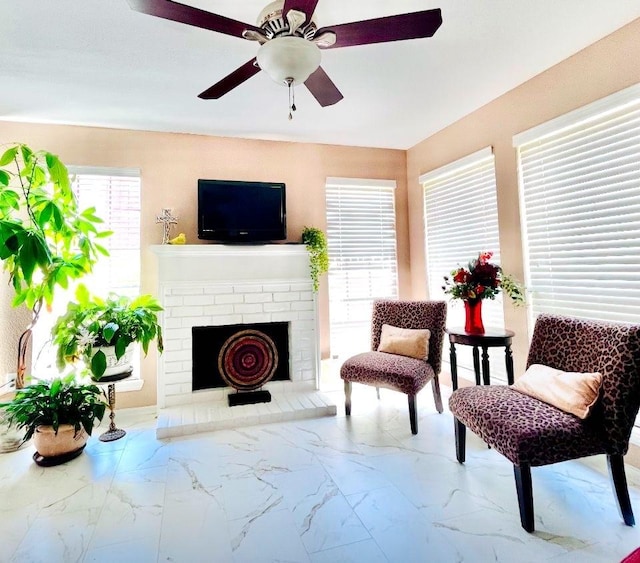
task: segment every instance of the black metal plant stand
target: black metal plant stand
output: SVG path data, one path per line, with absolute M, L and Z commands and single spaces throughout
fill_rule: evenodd
M 125 379 L 131 376 L 133 370 L 129 369 L 128 371 L 110 376 L 104 377 L 101 379 L 100 383 L 108 383 L 108 387 L 105 393 L 107 399 L 110 412 L 109 416 L 110 422 L 108 430 L 99 436 L 99 441 L 108 442 L 118 440 L 126 435 L 126 431 L 122 429 L 117 428 L 115 422 L 115 413 L 116 395 L 115 382 Z

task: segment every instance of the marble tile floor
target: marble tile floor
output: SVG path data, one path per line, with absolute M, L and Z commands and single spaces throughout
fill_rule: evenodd
M 17 452 L 0 455 L 0 561 L 21 562 L 261 562 L 533 562 L 615 562 L 640 545 L 640 529 L 625 527 L 618 514 L 603 458 L 533 469 L 537 532 L 528 535 L 520 526 L 512 468 L 508 461 L 468 433 L 467 462 L 462 466 L 455 461 L 452 415 L 436 413 L 430 393 L 419 396 L 419 435 L 411 436 L 405 396 L 384 390 L 378 403 L 373 388 L 354 386 L 353 417 L 345 418 L 341 407 L 336 417 L 293 421 L 158 440 L 154 409 L 120 410 L 116 420 L 129 434 L 119 442 L 101 443 L 96 437 L 104 428 L 98 428 L 81 457 L 65 465 L 44 469 L 33 464 L 31 444 Z M 640 518 L 640 471 L 627 467 L 633 505 Z

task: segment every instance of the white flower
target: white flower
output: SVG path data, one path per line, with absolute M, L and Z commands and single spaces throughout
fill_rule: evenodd
M 95 343 L 97 338 L 96 335 L 91 334 L 86 327 L 80 327 L 78 330 L 78 334 L 76 338 L 77 344 L 79 351 L 84 351 L 87 347 L 91 346 Z

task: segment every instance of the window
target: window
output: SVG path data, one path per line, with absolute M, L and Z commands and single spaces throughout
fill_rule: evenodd
M 640 84 L 618 93 L 516 136 L 513 141 L 518 151 L 527 280 L 531 293 L 531 312 L 534 317 L 543 312 L 555 313 L 594 319 L 630 322 L 640 321 Z
M 427 263 L 427 276 L 430 299 L 448 299 L 447 327 L 464 326 L 464 313 L 462 301 L 449 299 L 443 290 L 443 278 L 459 265 L 464 265 L 482 251 L 494 252 L 492 262 L 500 264 L 500 254 L 495 173 L 493 152 L 489 147 L 421 176 L 420 181 L 423 186 L 424 194 L 425 243 Z M 485 327 L 504 328 L 504 319 L 501 293 L 493 300 L 483 300 L 483 320 Z M 472 353 L 468 346 L 458 349 L 458 363 L 460 376 L 474 380 Z M 492 379 L 507 382 L 503 356 L 498 349 L 489 349 L 490 356 L 496 355 L 492 363 Z M 443 354 L 443 360 L 448 363 L 448 354 Z
M 398 298 L 395 213 L 395 181 L 328 178 L 326 187 L 327 238 L 330 264 L 328 279 L 330 306 L 330 340 L 331 352 L 334 357 L 341 357 L 370 349 L 370 329 L 373 300 L 377 298 Z
M 69 173 L 74 177 L 73 188 L 80 208 L 95 207 L 97 215 L 104 220 L 103 230 L 113 230 L 113 235 L 98 242 L 109 250 L 110 257 L 100 257 L 91 274 L 80 279 L 81 283 L 85 284 L 94 295 L 106 296 L 110 291 L 132 296 L 138 294 L 140 286 L 140 182 L 139 171 L 133 170 L 82 168 L 69 167 Z M 52 312 L 43 312 L 35 328 L 33 338 L 33 372 L 41 377 L 54 376 L 57 372 L 55 366 L 55 350 L 49 345 L 51 328 L 57 317 L 65 312 L 68 300 L 73 300 L 75 288 L 63 292 L 58 287 Z M 134 364 L 134 374 L 140 374 L 139 366 Z

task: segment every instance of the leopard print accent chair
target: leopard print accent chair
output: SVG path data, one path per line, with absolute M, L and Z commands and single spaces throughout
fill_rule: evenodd
M 464 462 L 464 435 L 466 426 L 513 463 L 523 528 L 530 532 L 534 527 L 530 468 L 597 454 L 606 453 L 620 509 L 626 524 L 633 525 L 634 521 L 627 489 L 623 458 L 627 451 L 631 432 L 640 404 L 640 326 L 578 319 L 544 314 L 537 319 L 526 365 L 541 364 L 565 371 L 603 373 L 603 381 L 599 399 L 591 416 L 583 420 L 505 386 L 481 386 L 458 389 L 450 396 L 449 406 L 456 420 L 456 446 L 458 461 Z
M 416 394 L 431 380 L 437 411 L 443 411 L 438 377 L 441 368 L 443 340 L 446 320 L 446 303 L 442 301 L 417 301 L 375 300 L 373 306 L 371 335 L 372 351 L 359 354 L 348 359 L 341 367 L 341 376 L 345 385 L 345 402 L 346 414 L 350 416 L 351 404 L 351 383 L 355 382 L 399 391 L 408 395 L 411 429 L 413 434 L 417 434 Z M 397 327 L 415 329 L 429 329 L 431 333 L 429 344 L 429 353 L 427 361 L 377 351 L 383 323 Z

